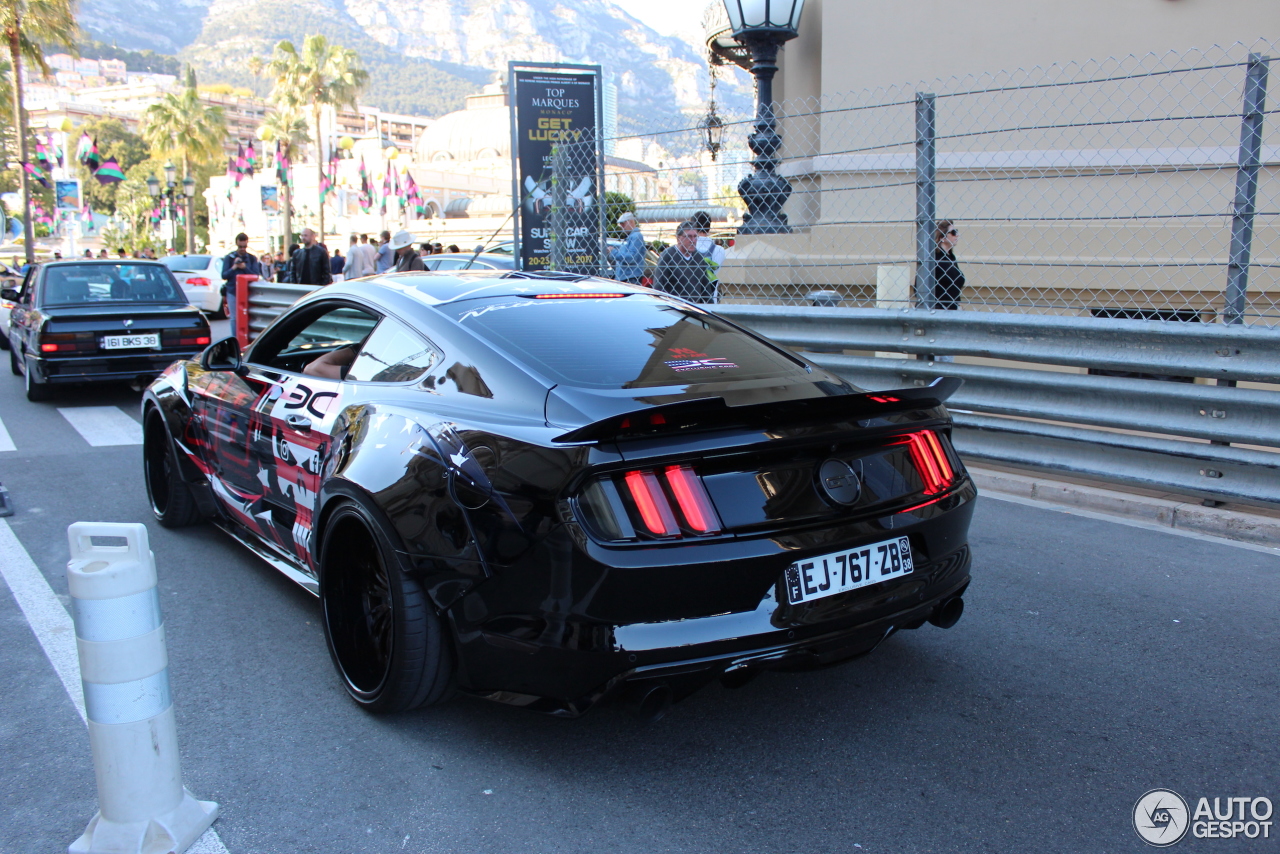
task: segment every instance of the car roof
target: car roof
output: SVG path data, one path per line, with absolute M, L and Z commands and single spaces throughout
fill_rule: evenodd
M 468 271 L 388 273 L 334 284 L 311 292 L 306 299 L 342 296 L 369 297 L 373 288 L 382 288 L 405 296 L 421 304 L 432 306 L 469 299 L 508 296 L 534 297 L 541 294 L 609 293 L 653 293 L 649 289 L 624 284 L 604 278 L 557 273 L 528 273 L 505 270 L 466 270 Z
M 47 269 L 65 266 L 108 265 L 116 266 L 123 265 L 135 266 L 150 265 L 164 267 L 160 260 L 124 258 L 93 259 L 87 258 L 74 258 L 42 263 L 41 268 Z

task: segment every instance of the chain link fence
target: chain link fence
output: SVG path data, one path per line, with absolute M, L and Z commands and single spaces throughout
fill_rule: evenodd
M 1280 82 L 1280 46 L 1261 42 L 1206 50 L 1060 65 L 780 103 L 777 110 L 784 145 L 779 169 L 795 190 L 785 208 L 792 232 L 738 238 L 720 272 L 720 300 L 728 303 L 837 304 L 850 307 L 931 308 L 1280 326 Z M 614 140 L 616 150 L 668 154 L 654 170 L 661 197 L 636 204 L 647 238 L 670 241 L 674 223 L 696 209 L 713 212 L 713 236 L 730 237 L 743 209 L 734 189 L 749 169 L 748 117 L 726 117 L 723 147 L 713 162 L 700 129 Z M 953 243 L 956 266 L 940 251 Z M 627 170 L 613 169 L 614 184 Z

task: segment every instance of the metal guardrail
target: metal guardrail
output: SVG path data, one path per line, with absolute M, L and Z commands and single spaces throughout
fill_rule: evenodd
M 1280 331 L 1235 325 L 1007 315 L 972 312 L 932 312 L 737 305 L 719 305 L 716 312 L 795 349 L 818 364 L 868 389 L 923 385 L 944 374 L 964 378 L 967 384 L 948 402 L 955 416 L 955 443 L 960 452 L 971 459 L 1068 472 L 1129 485 L 1181 492 L 1210 500 L 1280 505 L 1280 453 L 1238 446 L 1280 447 L 1280 390 L 1235 387 L 1236 382 L 1280 383 Z M 942 363 L 928 359 L 933 354 L 965 355 L 1037 365 L 1033 367 Z M 1072 368 L 1211 379 L 1218 384 L 1161 381 L 1147 378 L 1081 374 Z M 896 354 L 900 357 L 848 354 L 845 350 Z
M 965 384 L 949 402 L 955 421 L 954 441 L 961 454 L 971 459 L 1073 473 L 1111 482 L 1183 493 L 1210 500 L 1280 506 L 1280 389 L 1237 388 L 1239 381 L 1280 384 L 1280 330 L 1233 325 L 993 314 L 984 312 L 871 310 L 720 304 L 717 313 L 799 351 L 818 364 L 869 390 L 927 384 L 941 374 L 964 378 Z M 255 337 L 286 308 L 313 290 L 313 286 L 256 282 L 250 285 L 250 338 Z M 1077 368 L 1216 380 L 1209 384 L 1078 373 Z M 1036 367 L 942 363 L 929 358 L 938 354 L 973 356 L 1031 365 Z M 1277 448 L 1275 452 L 1238 445 Z
M 312 285 L 287 284 L 258 280 L 249 284 L 249 339 L 254 339 L 287 308 L 303 296 L 316 288 Z

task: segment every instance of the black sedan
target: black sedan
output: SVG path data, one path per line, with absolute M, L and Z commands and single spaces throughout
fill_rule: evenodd
M 145 478 L 153 511 L 162 526 L 182 526 L 207 518 L 321 598 L 328 645 L 347 692 L 370 711 L 405 710 L 463 693 L 562 715 L 578 715 L 603 698 L 622 694 L 651 716 L 712 678 L 739 685 L 765 668 L 817 668 L 870 651 L 895 631 L 956 622 L 969 579 L 967 533 L 976 491 L 950 444 L 950 419 L 942 402 L 960 382 L 942 378 L 929 387 L 868 393 L 697 305 L 611 281 L 550 273 L 395 273 L 316 290 L 287 310 L 242 354 L 234 338 L 218 342 L 197 360 L 175 364 L 146 391 L 143 402 Z
M 34 401 L 49 399 L 55 384 L 113 381 L 150 381 L 175 360 L 192 357 L 211 343 L 209 321 L 186 298 L 170 271 L 157 261 L 84 261 L 49 262 L 31 270 L 20 288 L 3 288 L 2 297 L 12 302 L 7 329 L 12 373 L 25 378 L 27 399 Z

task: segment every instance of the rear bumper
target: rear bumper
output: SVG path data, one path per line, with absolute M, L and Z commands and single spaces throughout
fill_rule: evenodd
M 49 384 L 127 381 L 142 377 L 156 377 L 175 361 L 193 358 L 199 351 L 186 351 L 144 355 L 132 355 L 113 358 L 94 357 L 57 359 L 27 358 L 28 369 L 34 368 L 34 378 L 41 382 Z
M 917 574 L 928 581 L 918 588 L 900 588 L 903 596 L 887 596 L 887 604 L 870 615 L 860 610 L 849 616 L 808 624 L 797 622 L 771 591 L 754 611 L 683 620 L 620 626 L 612 630 L 612 651 L 569 650 L 566 645 L 521 641 L 482 632 L 469 644 L 468 657 L 474 665 L 480 645 L 490 647 L 487 657 L 509 674 L 520 673 L 509 690 L 486 690 L 463 686 L 470 694 L 559 716 L 576 717 L 604 699 L 647 684 L 663 683 L 678 700 L 719 676 L 746 677 L 767 669 L 814 669 L 868 653 L 897 630 L 919 628 L 946 599 L 963 594 L 969 584 L 970 552 L 967 545 L 937 561 L 917 567 Z

